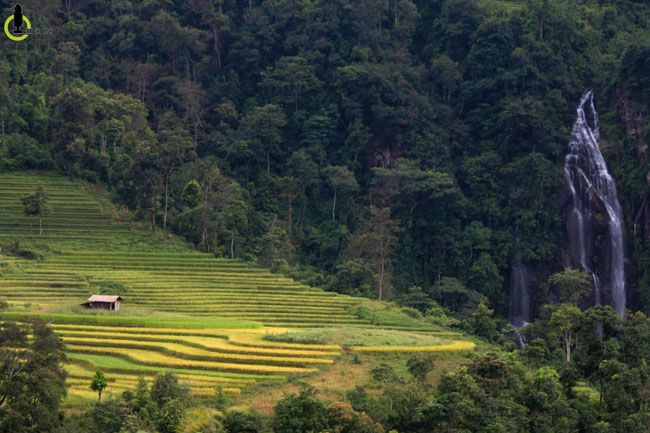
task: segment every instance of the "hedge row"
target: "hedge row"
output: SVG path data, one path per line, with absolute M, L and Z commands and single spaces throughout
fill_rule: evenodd
M 437 352 L 473 350 L 476 346 L 475 343 L 466 341 L 454 341 L 450 344 L 431 346 L 358 346 L 350 347 L 349 350 L 356 352 L 370 352 L 374 353 L 397 352 Z

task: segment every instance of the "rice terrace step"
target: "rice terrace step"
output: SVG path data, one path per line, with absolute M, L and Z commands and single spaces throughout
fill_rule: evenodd
M 220 258 L 195 251 L 181 241 L 168 242 L 145 230 L 135 230 L 131 224 L 116 220 L 116 215 L 90 193 L 95 187 L 83 181 L 71 182 L 63 177 L 22 174 L 1 174 L 0 179 L 0 297 L 11 305 L 4 317 L 18 319 L 26 315 L 40 315 L 49 319 L 67 346 L 70 391 L 66 404 L 71 406 L 96 397 L 88 386 L 96 369 L 102 369 L 110 378 L 109 392 L 117 394 L 136 387 L 139 376 L 150 381 L 159 370 L 172 371 L 189 384 L 196 396 L 211 396 L 219 384 L 227 393 L 238 394 L 244 388 L 260 382 L 285 380 L 290 375 L 312 373 L 335 362 L 342 348 L 336 345 L 294 344 L 261 340 L 265 334 L 300 329 L 344 326 L 351 327 L 385 328 L 348 310 L 366 300 L 324 291 L 240 261 Z M 32 193 L 40 184 L 49 198 L 50 214 L 43 218 L 43 234 L 39 237 L 37 217 L 24 217 L 20 198 Z M 123 300 L 120 312 L 87 311 L 80 306 L 90 295 L 99 293 L 105 287 L 118 287 Z M 42 251 L 37 259 L 27 260 L 8 253 L 11 248 Z M 392 326 L 431 335 L 440 331 L 433 327 Z

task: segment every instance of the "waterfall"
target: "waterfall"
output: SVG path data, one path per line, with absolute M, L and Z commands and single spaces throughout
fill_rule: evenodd
M 577 109 L 577 118 L 574 124 L 567 154 L 565 158 L 564 175 L 568 188 L 570 201 L 566 217 L 569 244 L 568 246 L 569 266 L 583 270 L 592 276 L 595 289 L 594 298 L 595 304 L 610 303 L 619 317 L 623 315 L 626 301 L 624 267 L 623 223 L 621 206 L 618 199 L 615 181 L 609 173 L 600 149 L 599 121 L 593 100 L 593 92 L 589 90 L 583 94 Z M 603 242 L 600 246 L 602 253 L 598 254 L 596 242 L 597 234 L 603 238 Z M 586 116 L 590 116 L 591 124 Z
M 532 303 L 531 294 L 531 287 L 532 283 L 535 279 L 534 274 L 530 266 L 513 254 L 511 258 L 510 278 L 509 285 L 510 289 L 509 294 L 509 322 L 515 328 L 519 329 L 529 324 L 532 320 L 531 307 Z M 518 236 L 515 234 L 515 249 L 520 241 Z

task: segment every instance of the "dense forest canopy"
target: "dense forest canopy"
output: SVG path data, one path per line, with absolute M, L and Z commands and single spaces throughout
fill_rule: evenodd
M 444 0 L 301 0 L 75 1 L 34 1 L 22 5 L 33 27 L 55 29 L 53 35 L 31 35 L 21 43 L 3 39 L 0 55 L 0 120 L 2 128 L 1 168 L 6 171 L 27 169 L 56 170 L 108 186 L 115 199 L 157 228 L 181 234 L 203 249 L 219 256 L 244 258 L 333 291 L 393 299 L 429 307 L 431 299 L 455 313 L 467 315 L 483 302 L 504 317 L 508 308 L 508 272 L 513 259 L 529 264 L 537 275 L 537 305 L 554 290 L 547 277 L 562 270 L 560 250 L 566 236 L 557 205 L 563 159 L 580 94 L 592 87 L 601 117 L 602 151 L 618 184 L 626 224 L 628 307 L 650 312 L 650 277 L 644 269 L 650 258 L 650 202 L 648 196 L 647 142 L 650 105 L 650 7 L 643 1 L 548 0 L 508 1 Z

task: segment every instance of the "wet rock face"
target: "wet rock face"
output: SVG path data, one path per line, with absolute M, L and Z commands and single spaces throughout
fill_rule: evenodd
M 509 301 L 509 321 L 512 326 L 516 328 L 520 328 L 525 326 L 532 321 L 532 289 L 535 279 L 535 275 L 533 269 L 527 264 L 523 263 L 515 258 L 511 262 L 509 288 L 510 286 Z
M 622 211 L 618 200 L 615 181 L 609 173 L 599 148 L 600 139 L 598 127 L 598 118 L 593 102 L 593 96 L 590 90 L 583 95 L 577 110 L 577 116 L 564 166 L 564 178 L 561 183 L 561 212 L 566 225 L 566 241 L 562 249 L 562 258 L 564 266 L 576 269 L 581 269 L 593 276 L 595 289 L 592 304 L 611 304 L 619 316 L 623 314 L 626 299 L 624 269 L 623 222 Z

